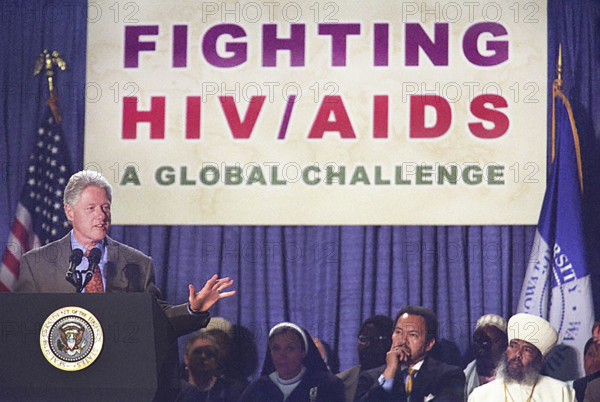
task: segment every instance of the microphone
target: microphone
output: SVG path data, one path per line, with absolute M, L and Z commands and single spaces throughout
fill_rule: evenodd
M 83 251 L 80 249 L 73 249 L 71 255 L 69 259 L 69 267 L 66 273 L 66 280 L 72 284 L 79 289 L 79 285 L 78 281 L 74 278 L 75 268 L 81 263 L 83 256 Z
M 83 289 L 91 281 L 95 267 L 99 264 L 101 257 L 101 250 L 97 248 L 93 248 L 90 252 L 87 258 L 88 260 L 88 268 L 85 273 L 85 279 L 82 285 Z

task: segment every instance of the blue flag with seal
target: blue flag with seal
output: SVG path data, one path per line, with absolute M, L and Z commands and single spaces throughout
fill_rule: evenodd
M 590 338 L 594 317 L 590 274 L 587 268 L 582 214 L 583 176 L 578 135 L 570 103 L 562 91 L 561 68 L 559 55 L 559 75 L 553 86 L 552 131 L 552 157 L 551 174 L 546 190 L 532 250 L 521 293 L 517 312 L 533 314 L 547 319 L 559 334 L 557 354 L 546 357 L 545 372 L 564 380 L 577 378 L 583 375 L 583 351 L 586 341 Z M 576 352 L 576 364 L 574 353 L 572 347 Z M 571 365 L 565 360 L 572 360 Z

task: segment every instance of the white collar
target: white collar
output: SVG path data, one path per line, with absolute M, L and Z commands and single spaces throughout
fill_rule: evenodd
M 419 371 L 421 368 L 423 364 L 425 359 L 423 359 L 421 360 L 412 366 L 414 367 L 410 368 L 413 370 Z M 402 365 L 402 369 L 409 369 L 409 366 L 407 365 Z
M 280 377 L 277 371 L 275 371 L 268 376 L 272 378 L 272 380 L 280 385 L 285 386 L 287 386 L 295 384 L 301 381 L 306 371 L 306 369 L 303 365 L 298 375 L 290 379 L 285 380 Z

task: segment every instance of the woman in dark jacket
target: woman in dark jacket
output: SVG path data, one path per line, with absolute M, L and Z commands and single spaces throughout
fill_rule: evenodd
M 344 402 L 344 385 L 339 379 L 329 372 L 314 343 L 307 331 L 292 323 L 284 322 L 273 327 L 269 334 L 268 349 L 260 378 L 252 382 L 243 393 L 240 398 L 240 402 L 313 402 L 317 401 L 338 402 Z
M 187 380 L 182 380 L 181 390 L 175 402 L 233 402 L 237 401 L 243 389 L 241 384 L 225 377 L 219 375 L 219 359 L 221 351 L 217 340 L 212 336 L 204 332 L 198 332 L 189 337 L 185 348 L 184 359 L 187 375 Z

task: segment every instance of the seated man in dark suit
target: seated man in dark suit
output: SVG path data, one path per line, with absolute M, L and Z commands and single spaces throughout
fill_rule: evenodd
M 427 308 L 419 306 L 407 306 L 398 312 L 394 331 L 392 335 L 392 345 L 386 357 L 386 364 L 380 367 L 362 373 L 360 377 L 357 392 L 360 401 L 403 401 L 451 401 L 462 402 L 464 398 L 465 375 L 460 368 L 440 362 L 428 356 L 436 340 L 438 322 L 435 313 Z
M 367 319 L 361 324 L 358 336 L 358 346 L 359 364 L 335 375 L 344 382 L 345 390 L 345 397 L 347 401 L 353 401 L 355 398 L 360 374 L 364 371 L 376 368 L 385 363 L 386 359 L 386 355 L 390 348 L 391 344 L 391 335 L 395 324 L 393 320 L 387 316 L 383 315 L 375 315 Z
M 112 189 L 108 181 L 99 173 L 92 171 L 80 171 L 72 176 L 66 186 L 63 197 L 65 213 L 73 228 L 70 233 L 61 239 L 26 253 L 22 258 L 16 291 L 28 293 L 73 293 L 77 291 L 76 287 L 66 279 L 66 272 L 70 264 L 75 265 L 73 275 L 86 271 L 94 253 L 97 257 L 97 261 L 91 263 L 93 267 L 93 276 L 83 291 L 87 293 L 106 292 L 148 292 L 154 295 L 165 313 L 178 336 L 192 332 L 206 326 L 210 318 L 208 310 L 220 299 L 234 295 L 235 291 L 221 292 L 233 284 L 233 280 L 213 275 L 198 293 L 193 285 L 189 285 L 189 294 L 188 303 L 177 305 L 171 305 L 161 300 L 160 291 L 156 286 L 152 259 L 136 249 L 118 242 L 108 236 L 111 220 Z M 74 254 L 80 249 L 77 263 L 72 262 Z

